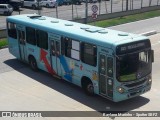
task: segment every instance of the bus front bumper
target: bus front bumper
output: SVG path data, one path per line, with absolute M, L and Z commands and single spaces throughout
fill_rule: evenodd
M 151 89 L 151 85 L 152 84 L 148 85 L 140 89 L 139 89 L 132 91 L 127 90 L 127 92 L 121 93 L 117 91 L 115 92 L 113 100 L 114 102 L 118 102 L 132 98 L 137 97 L 135 96 L 139 96 L 147 92 Z

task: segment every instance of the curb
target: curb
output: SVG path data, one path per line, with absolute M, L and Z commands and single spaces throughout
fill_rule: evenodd
M 156 30 L 154 30 L 147 32 L 139 34 L 145 36 L 150 36 L 158 33 L 157 32 Z
M 0 50 L 6 48 L 8 48 L 8 44 L 7 46 L 0 47 Z

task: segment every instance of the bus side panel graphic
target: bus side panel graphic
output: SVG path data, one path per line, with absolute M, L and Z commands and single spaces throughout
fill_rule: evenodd
M 46 57 L 47 53 L 47 52 L 42 49 L 40 51 L 40 61 L 43 61 L 45 64 L 45 66 L 48 72 L 54 75 L 57 73 L 53 70 Z
M 62 65 L 65 72 L 64 78 L 71 82 L 72 80 L 72 75 L 71 77 L 72 73 L 72 70 L 70 70 L 68 65 L 64 57 L 62 55 L 58 57 L 60 60 L 61 65 Z M 42 49 L 40 49 L 40 61 L 43 61 L 48 72 L 52 74 L 53 75 L 57 75 L 57 74 L 54 70 L 53 68 L 52 70 L 52 68 L 48 61 L 46 57 L 48 53 L 44 50 Z
M 70 70 L 66 60 L 65 59 L 62 55 L 60 57 L 59 55 L 60 62 L 63 67 L 63 68 L 65 72 L 64 78 L 71 82 L 72 80 L 72 70 Z

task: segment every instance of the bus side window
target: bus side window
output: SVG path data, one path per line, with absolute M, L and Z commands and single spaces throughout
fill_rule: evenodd
M 81 45 L 81 58 L 82 62 L 83 62 L 90 65 L 95 66 L 97 65 L 97 47 L 94 45 L 87 43 L 82 42 Z
M 65 53 L 65 38 L 63 37 L 61 37 L 61 54 L 64 55 Z
M 30 27 L 26 27 L 26 39 L 27 43 L 34 45 L 36 45 L 36 40 L 35 33 L 35 29 Z
M 65 40 L 65 56 L 70 57 L 71 57 L 71 55 L 72 43 L 71 39 L 66 37 Z
M 61 48 L 62 52 L 61 50 L 62 54 L 65 54 L 66 57 L 72 58 L 76 60 L 80 60 L 80 42 L 77 40 L 72 39 L 67 37 L 63 37 L 65 38 L 61 39 Z
M 7 24 L 8 32 L 8 36 L 13 38 L 17 39 L 17 33 L 16 28 L 16 24 L 8 22 Z
M 18 30 L 19 36 L 19 40 L 20 44 L 24 44 L 25 46 L 25 35 L 24 31 L 22 31 Z
M 59 56 L 60 54 L 60 44 L 57 40 L 56 42 L 56 55 Z
M 51 52 L 52 56 L 55 56 L 55 45 L 53 40 L 51 40 Z
M 40 30 L 38 30 L 36 31 L 37 45 L 39 47 L 47 50 L 48 48 L 48 33 L 44 31 Z

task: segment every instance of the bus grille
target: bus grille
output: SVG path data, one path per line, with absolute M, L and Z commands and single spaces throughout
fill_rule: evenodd
M 144 86 L 140 86 L 138 87 L 127 90 L 130 92 L 136 91 L 141 89 L 145 87 Z
M 130 93 L 130 96 L 135 96 L 137 94 L 141 93 L 141 91 L 137 91 L 137 92 Z
M 145 79 L 143 80 L 135 83 L 124 85 L 127 87 L 134 87 L 142 84 L 147 80 Z

